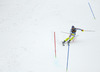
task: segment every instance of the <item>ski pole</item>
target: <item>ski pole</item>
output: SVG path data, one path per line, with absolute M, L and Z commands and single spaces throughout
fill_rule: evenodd
M 83 31 L 90 32 L 96 32 L 93 30 L 85 30 Z
M 61 31 L 61 33 L 64 33 L 69 34 L 71 33 Z

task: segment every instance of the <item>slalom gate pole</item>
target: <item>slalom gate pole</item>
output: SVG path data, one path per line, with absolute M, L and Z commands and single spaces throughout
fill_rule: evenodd
M 56 57 L 56 36 L 54 31 L 54 42 L 55 54 L 55 59 Z
M 91 11 L 94 18 L 95 19 L 96 19 L 92 9 L 90 3 L 88 2 L 89 7 Z
M 70 44 L 68 42 L 68 48 L 67 59 L 66 71 L 67 72 L 68 71 L 68 67 L 69 55 L 69 50 Z

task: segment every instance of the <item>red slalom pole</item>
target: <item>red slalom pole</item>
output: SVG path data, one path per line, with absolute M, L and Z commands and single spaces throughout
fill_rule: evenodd
M 54 42 L 55 54 L 55 59 L 56 57 L 56 36 L 54 31 Z

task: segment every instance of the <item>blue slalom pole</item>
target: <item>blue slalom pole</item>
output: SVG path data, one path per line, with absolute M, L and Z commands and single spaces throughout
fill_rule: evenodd
M 68 50 L 67 57 L 67 61 L 66 72 L 68 71 L 68 67 L 69 55 L 69 48 L 70 44 L 68 42 Z
M 88 4 L 92 13 L 92 14 L 95 20 L 95 16 L 91 7 L 90 3 L 88 1 Z

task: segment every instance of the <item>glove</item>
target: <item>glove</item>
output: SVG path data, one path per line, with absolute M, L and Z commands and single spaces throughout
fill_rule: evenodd
M 83 28 L 81 31 L 84 32 Z

